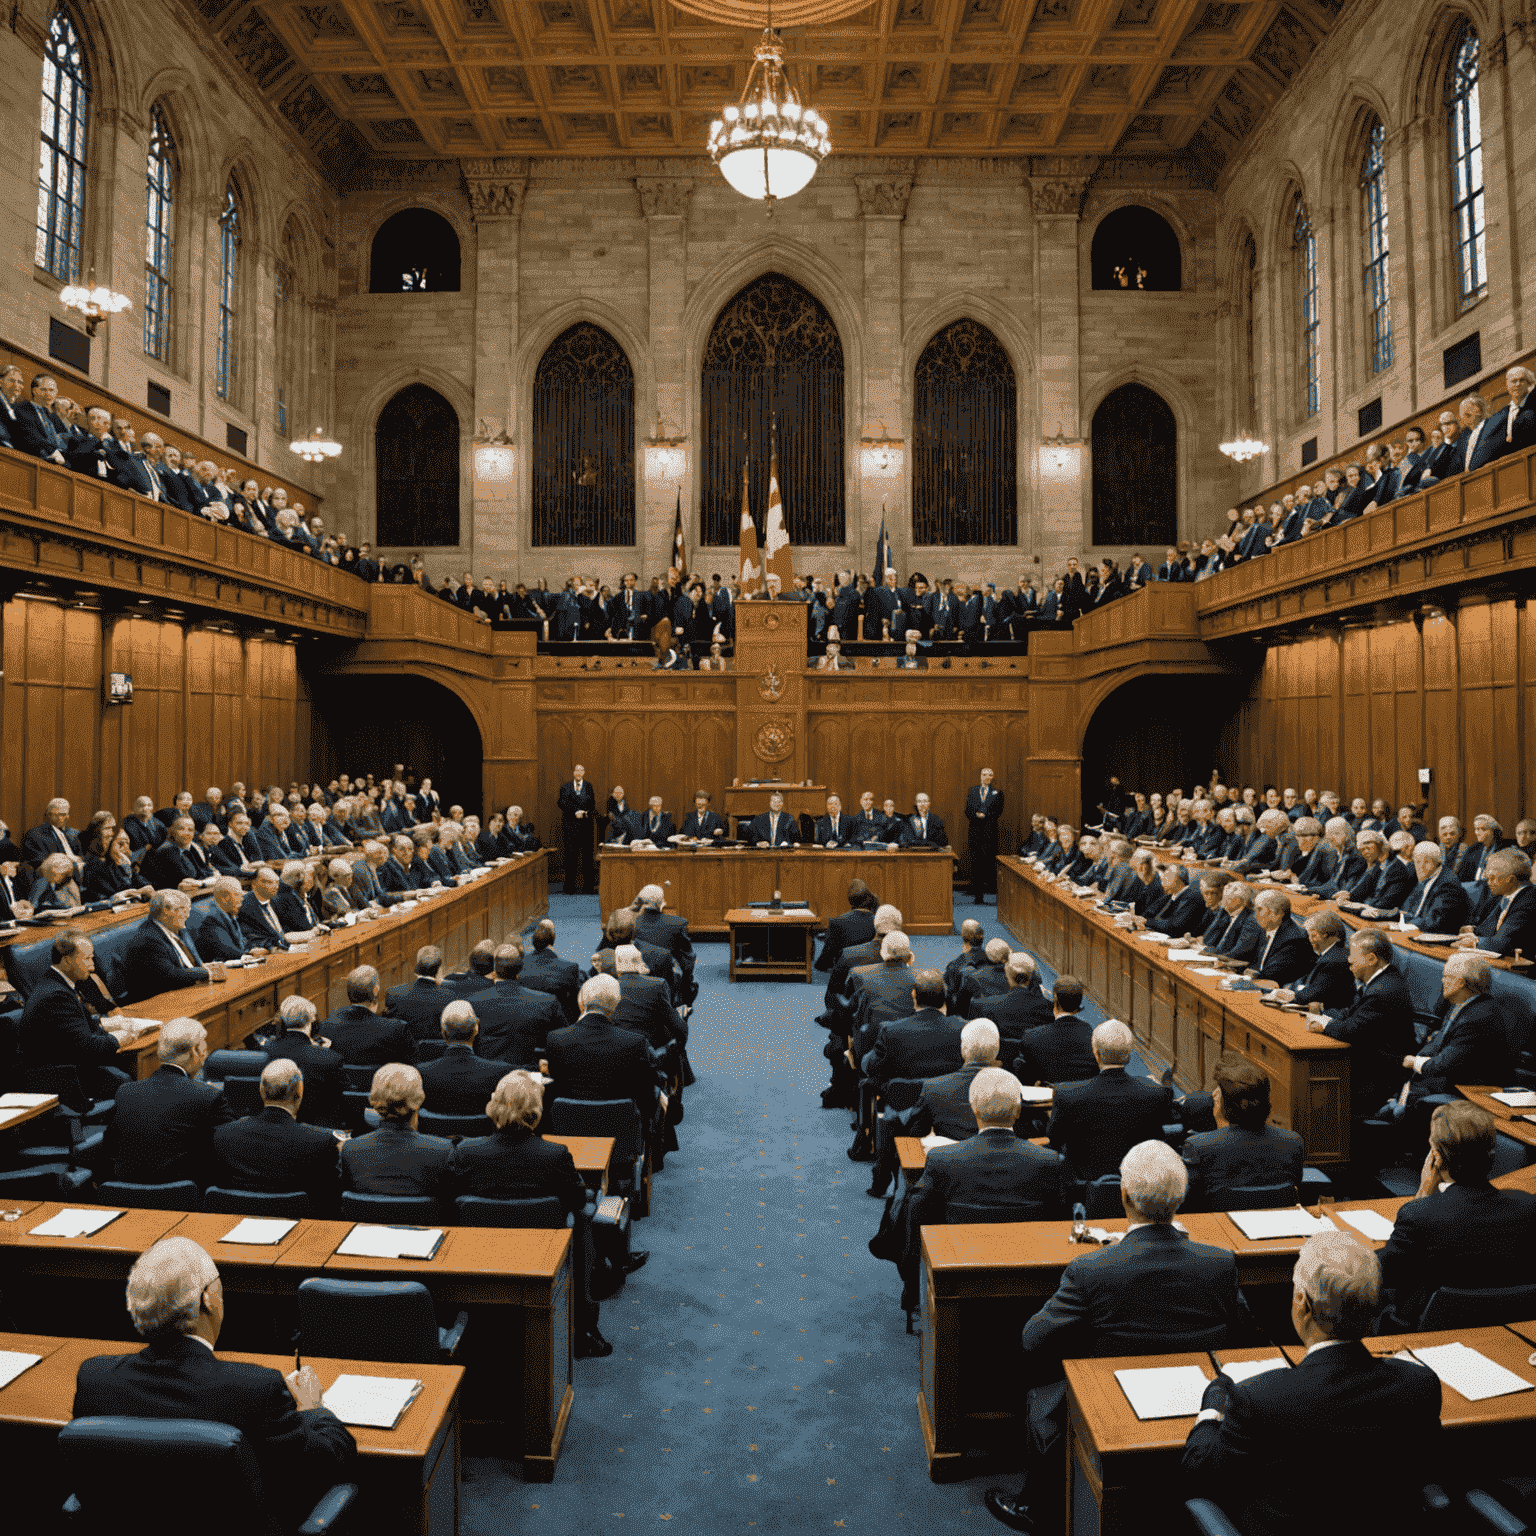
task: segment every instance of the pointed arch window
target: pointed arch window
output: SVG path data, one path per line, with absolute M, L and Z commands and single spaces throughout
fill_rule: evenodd
M 68 10 L 61 6 L 52 13 L 43 62 L 37 224 L 35 263 L 63 282 L 72 284 L 81 272 L 88 116 L 91 90 L 90 77 L 79 28 Z
M 1384 169 L 1384 126 L 1376 120 L 1367 135 L 1360 176 L 1363 226 L 1363 283 L 1368 351 L 1372 373 L 1380 373 L 1390 367 L 1393 359 L 1388 266 L 1388 208 Z
M 173 217 L 179 171 L 177 149 L 161 107 L 152 108 L 146 172 L 144 349 L 147 356 L 166 363 L 170 360 L 171 328 Z
M 1453 48 L 1446 86 L 1453 229 L 1461 304 L 1464 308 L 1482 298 L 1487 292 L 1486 244 L 1479 88 L 1480 44 L 1477 32 L 1469 25 L 1464 25 Z
M 232 398 L 238 366 L 238 353 L 236 332 L 239 279 L 239 250 L 242 238 L 241 219 L 241 202 L 237 186 L 233 180 L 227 185 L 224 207 L 219 219 L 220 243 L 219 282 L 217 317 L 216 391 L 219 398 L 227 401 Z
M 1292 236 L 1298 286 L 1300 362 L 1300 370 L 1303 386 L 1301 401 L 1306 418 L 1316 415 L 1320 407 L 1320 316 L 1316 237 L 1303 200 L 1298 193 L 1294 203 Z

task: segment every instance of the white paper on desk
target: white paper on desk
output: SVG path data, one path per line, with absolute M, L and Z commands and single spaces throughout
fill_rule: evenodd
M 405 1258 L 430 1259 L 445 1235 L 441 1229 L 421 1229 L 364 1224 L 358 1223 L 336 1249 L 337 1255 L 377 1258 Z
M 1198 975 L 1209 977 L 1221 977 L 1232 974 L 1219 968 L 1209 967 L 1195 967 L 1193 973 Z
M 1197 949 L 1175 945 L 1168 950 L 1166 958 L 1174 962 L 1186 962 L 1202 957 L 1203 952 Z
M 298 1224 L 295 1220 L 283 1218 L 245 1218 L 221 1238 L 221 1242 L 256 1245 L 276 1245 Z
M 1140 1421 L 1197 1415 L 1201 1400 L 1209 1381 L 1200 1367 L 1192 1365 L 1175 1367 L 1119 1369 L 1113 1374 Z
M 1317 1232 L 1335 1230 L 1327 1217 L 1314 1217 L 1299 1206 L 1276 1210 L 1255 1210 L 1227 1212 L 1228 1217 L 1251 1240 L 1297 1237 L 1308 1237 Z
M 931 1132 L 920 1140 L 925 1150 L 931 1150 L 938 1147 L 958 1144 L 953 1139 L 943 1136 L 936 1132 Z
M 33 1365 L 39 1362 L 43 1357 L 35 1354 L 11 1351 L 0 1351 L 0 1390 L 7 1386 Z
M 1174 941 L 1172 935 L 1149 930 L 1140 932 L 1137 937 L 1143 941 L 1167 945 L 1171 945 Z
M 1384 1242 L 1390 1239 L 1394 1230 L 1394 1224 L 1389 1218 L 1378 1212 L 1370 1210 L 1348 1211 L 1335 1208 L 1333 1214 L 1371 1240 Z
M 1447 1344 L 1417 1348 L 1411 1351 L 1413 1357 L 1433 1370 L 1441 1381 L 1469 1401 L 1478 1401 L 1519 1392 L 1536 1390 L 1536 1386 L 1477 1351 L 1461 1343 Z
M 28 1236 L 71 1238 L 92 1235 L 123 1214 L 123 1210 L 87 1210 L 68 1208 L 57 1213 L 52 1217 L 29 1230 Z
M 1267 1372 L 1278 1369 L 1288 1368 L 1287 1359 L 1276 1359 L 1245 1362 L 1222 1362 L 1220 1370 L 1234 1382 L 1240 1383 Z
M 1524 1090 L 1495 1091 L 1488 1096 L 1512 1109 L 1536 1109 L 1536 1091 Z
M 423 1389 L 421 1380 L 342 1374 L 323 1395 L 323 1404 L 348 1426 L 393 1430 L 407 1407 Z
M 0 1095 L 0 1109 L 19 1109 L 32 1108 L 55 1101 L 56 1096 L 48 1093 L 8 1092 Z
M 1021 1085 L 1022 1102 L 1027 1103 L 1040 1104 L 1052 1102 L 1054 1097 L 1054 1089 L 1050 1086 L 1043 1086 Z

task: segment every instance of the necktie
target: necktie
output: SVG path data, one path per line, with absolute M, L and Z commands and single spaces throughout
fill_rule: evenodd
M 1513 897 L 1512 894 L 1502 899 L 1500 913 L 1496 926 L 1495 931 L 1499 931 L 1502 927 L 1512 903 Z
M 63 852 L 73 857 L 73 851 L 63 830 L 55 826 L 54 830 L 57 839 Z
M 926 818 L 920 818 L 919 823 L 920 840 L 926 840 Z
M 178 933 L 173 933 L 167 929 L 166 931 L 170 937 L 179 959 L 184 968 L 197 968 L 197 964 L 185 942 Z
M 650 825 L 653 832 L 659 830 L 659 819 L 654 812 L 651 817 Z
M 1267 955 L 1277 933 L 1278 929 L 1271 932 L 1265 944 L 1263 952 L 1261 956 L 1259 969 L 1262 971 L 1264 965 L 1267 961 Z
M 1425 883 L 1424 891 L 1414 911 L 1414 915 L 1417 916 L 1421 914 L 1432 888 L 1434 881 L 1430 880 Z
M 258 904 L 267 922 L 274 932 L 281 933 L 282 929 L 270 905 L 264 901 Z
M 1515 403 L 1512 399 L 1506 413 L 1506 443 L 1512 443 L 1514 427 L 1518 409 Z
M 777 814 L 770 814 L 770 843 L 776 842 L 776 830 L 778 817 Z

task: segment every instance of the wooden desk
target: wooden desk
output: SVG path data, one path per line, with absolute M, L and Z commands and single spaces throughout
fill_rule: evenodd
M 1219 1230 L 1218 1245 L 1229 1249 L 1237 1256 L 1240 1285 L 1273 1284 L 1290 1281 L 1295 1261 L 1306 1239 L 1299 1237 L 1264 1239 L 1249 1239 L 1226 1212 L 1218 1212 L 1211 1215 Z M 1407 1202 L 1406 1198 L 1390 1198 L 1343 1202 L 1313 1209 L 1313 1215 L 1356 1210 L 1371 1210 L 1395 1222 L 1398 1210 Z M 1346 1222 L 1335 1218 L 1335 1225 L 1375 1252 L 1386 1245 L 1368 1238 Z
M 1078 1536 L 1112 1536 L 1179 1527 L 1184 1493 L 1177 1480 L 1184 1444 L 1196 1419 L 1192 1416 L 1140 1421 L 1115 1376 L 1115 1371 L 1196 1365 L 1210 1381 L 1216 1373 L 1209 1353 L 1195 1352 L 1164 1355 L 1066 1361 L 1065 1372 L 1068 1387 L 1067 1492 L 1066 1530 Z M 1222 1364 L 1287 1358 L 1277 1347 L 1214 1351 Z
M 359 1427 L 350 1430 L 358 1445 L 360 1501 L 352 1516 L 372 1528 L 421 1536 L 457 1536 L 460 1447 L 458 1397 L 465 1370 L 459 1366 L 379 1363 L 305 1358 L 327 1390 L 341 1373 L 421 1380 L 423 1389 L 392 1432 Z M 45 1356 L 0 1392 L 0 1440 L 15 1466 L 39 1452 L 51 1460 L 51 1444 L 59 1428 L 70 1421 L 79 1365 L 92 1357 L 136 1353 L 143 1342 L 104 1341 L 0 1333 L 0 1349 Z M 286 1375 L 293 1369 L 293 1357 L 219 1351 L 222 1359 L 268 1366 Z M 56 1510 L 69 1490 L 56 1485 L 47 1494 Z
M 37 1104 L 17 1109 L 0 1108 L 0 1131 L 10 1131 L 50 1113 L 57 1108 L 59 1101 L 57 1095 L 45 1095 L 43 1101 Z
M 1309 1163 L 1327 1167 L 1348 1162 L 1350 1148 L 1350 1053 L 1347 1044 L 1310 1032 L 1297 1017 L 1260 1005 L 1258 993 L 1221 991 L 1215 978 L 1194 975 L 1190 966 L 1169 961 L 1159 945 L 1136 939 L 1090 905 L 1051 886 L 1018 858 L 998 859 L 998 903 L 1001 922 L 1057 971 L 1075 975 L 1108 1014 L 1129 1024 L 1144 1054 L 1172 1065 L 1176 1081 L 1186 1090 L 1209 1088 L 1221 1053 L 1236 1050 L 1266 1073 L 1271 1085 L 1272 1121 L 1302 1135 Z
M 450 1227 L 431 1261 L 392 1261 L 336 1256 L 335 1249 L 355 1225 L 351 1221 L 301 1220 L 278 1245 L 229 1245 L 218 1240 L 240 1220 L 230 1215 L 129 1210 L 91 1237 L 76 1239 L 31 1238 L 29 1231 L 66 1206 L 47 1201 L 28 1210 L 20 1221 L 0 1224 L 0 1280 L 60 1278 L 108 1287 L 120 1306 L 121 1284 L 140 1253 L 163 1236 L 185 1235 L 205 1246 L 218 1264 L 226 1294 L 290 1297 L 304 1278 L 321 1273 L 357 1278 L 422 1280 L 444 1306 L 476 1308 L 464 1346 L 470 1377 L 464 1413 L 474 1421 L 496 1423 L 505 1434 L 505 1454 L 522 1460 L 529 1481 L 551 1481 L 573 1402 L 572 1376 L 573 1328 L 569 1231 Z M 105 1209 L 76 1203 L 69 1208 Z
M 608 1192 L 610 1166 L 616 1139 L 611 1137 L 573 1136 L 558 1136 L 541 1132 L 544 1141 L 565 1145 L 571 1152 L 576 1167 L 587 1187 L 603 1195 Z
M 1473 1086 L 1457 1084 L 1455 1089 L 1466 1099 L 1484 1109 L 1496 1118 L 1497 1130 L 1529 1146 L 1536 1147 L 1536 1122 L 1526 1117 L 1536 1112 L 1512 1109 L 1491 1096 L 1494 1091 L 1502 1091 L 1504 1084 Z
M 708 849 L 697 852 L 598 848 L 600 903 L 604 913 L 629 904 L 642 886 L 653 882 L 665 890 L 668 909 L 687 918 L 692 934 L 727 934 L 726 912 L 771 897 L 777 888 L 786 900 L 805 900 L 823 921 L 846 910 L 849 881 L 860 877 L 885 901 L 902 910 L 904 933 L 944 936 L 953 932 L 953 876 L 955 856 L 945 851 L 889 853 L 822 849 L 802 844 L 799 849 Z
M 1528 1192 L 1536 1193 L 1536 1163 L 1522 1168 L 1492 1180 L 1495 1186 L 1501 1188 L 1523 1189 Z
M 729 931 L 730 958 L 729 979 L 732 983 L 750 977 L 803 981 L 808 984 L 814 981 L 814 932 L 825 923 L 814 910 L 798 909 L 773 912 L 762 909 L 734 908 L 725 913 Z

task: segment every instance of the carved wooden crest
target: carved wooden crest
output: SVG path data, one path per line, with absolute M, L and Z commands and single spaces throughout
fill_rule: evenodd
M 754 737 L 754 750 L 759 760 L 768 763 L 779 762 L 791 755 L 794 747 L 794 732 L 788 721 L 769 721 L 760 727 Z
M 759 693 L 762 698 L 769 701 L 777 701 L 782 695 L 784 688 L 784 682 L 782 677 L 774 666 L 770 665 L 766 673 L 759 679 L 758 688 Z

